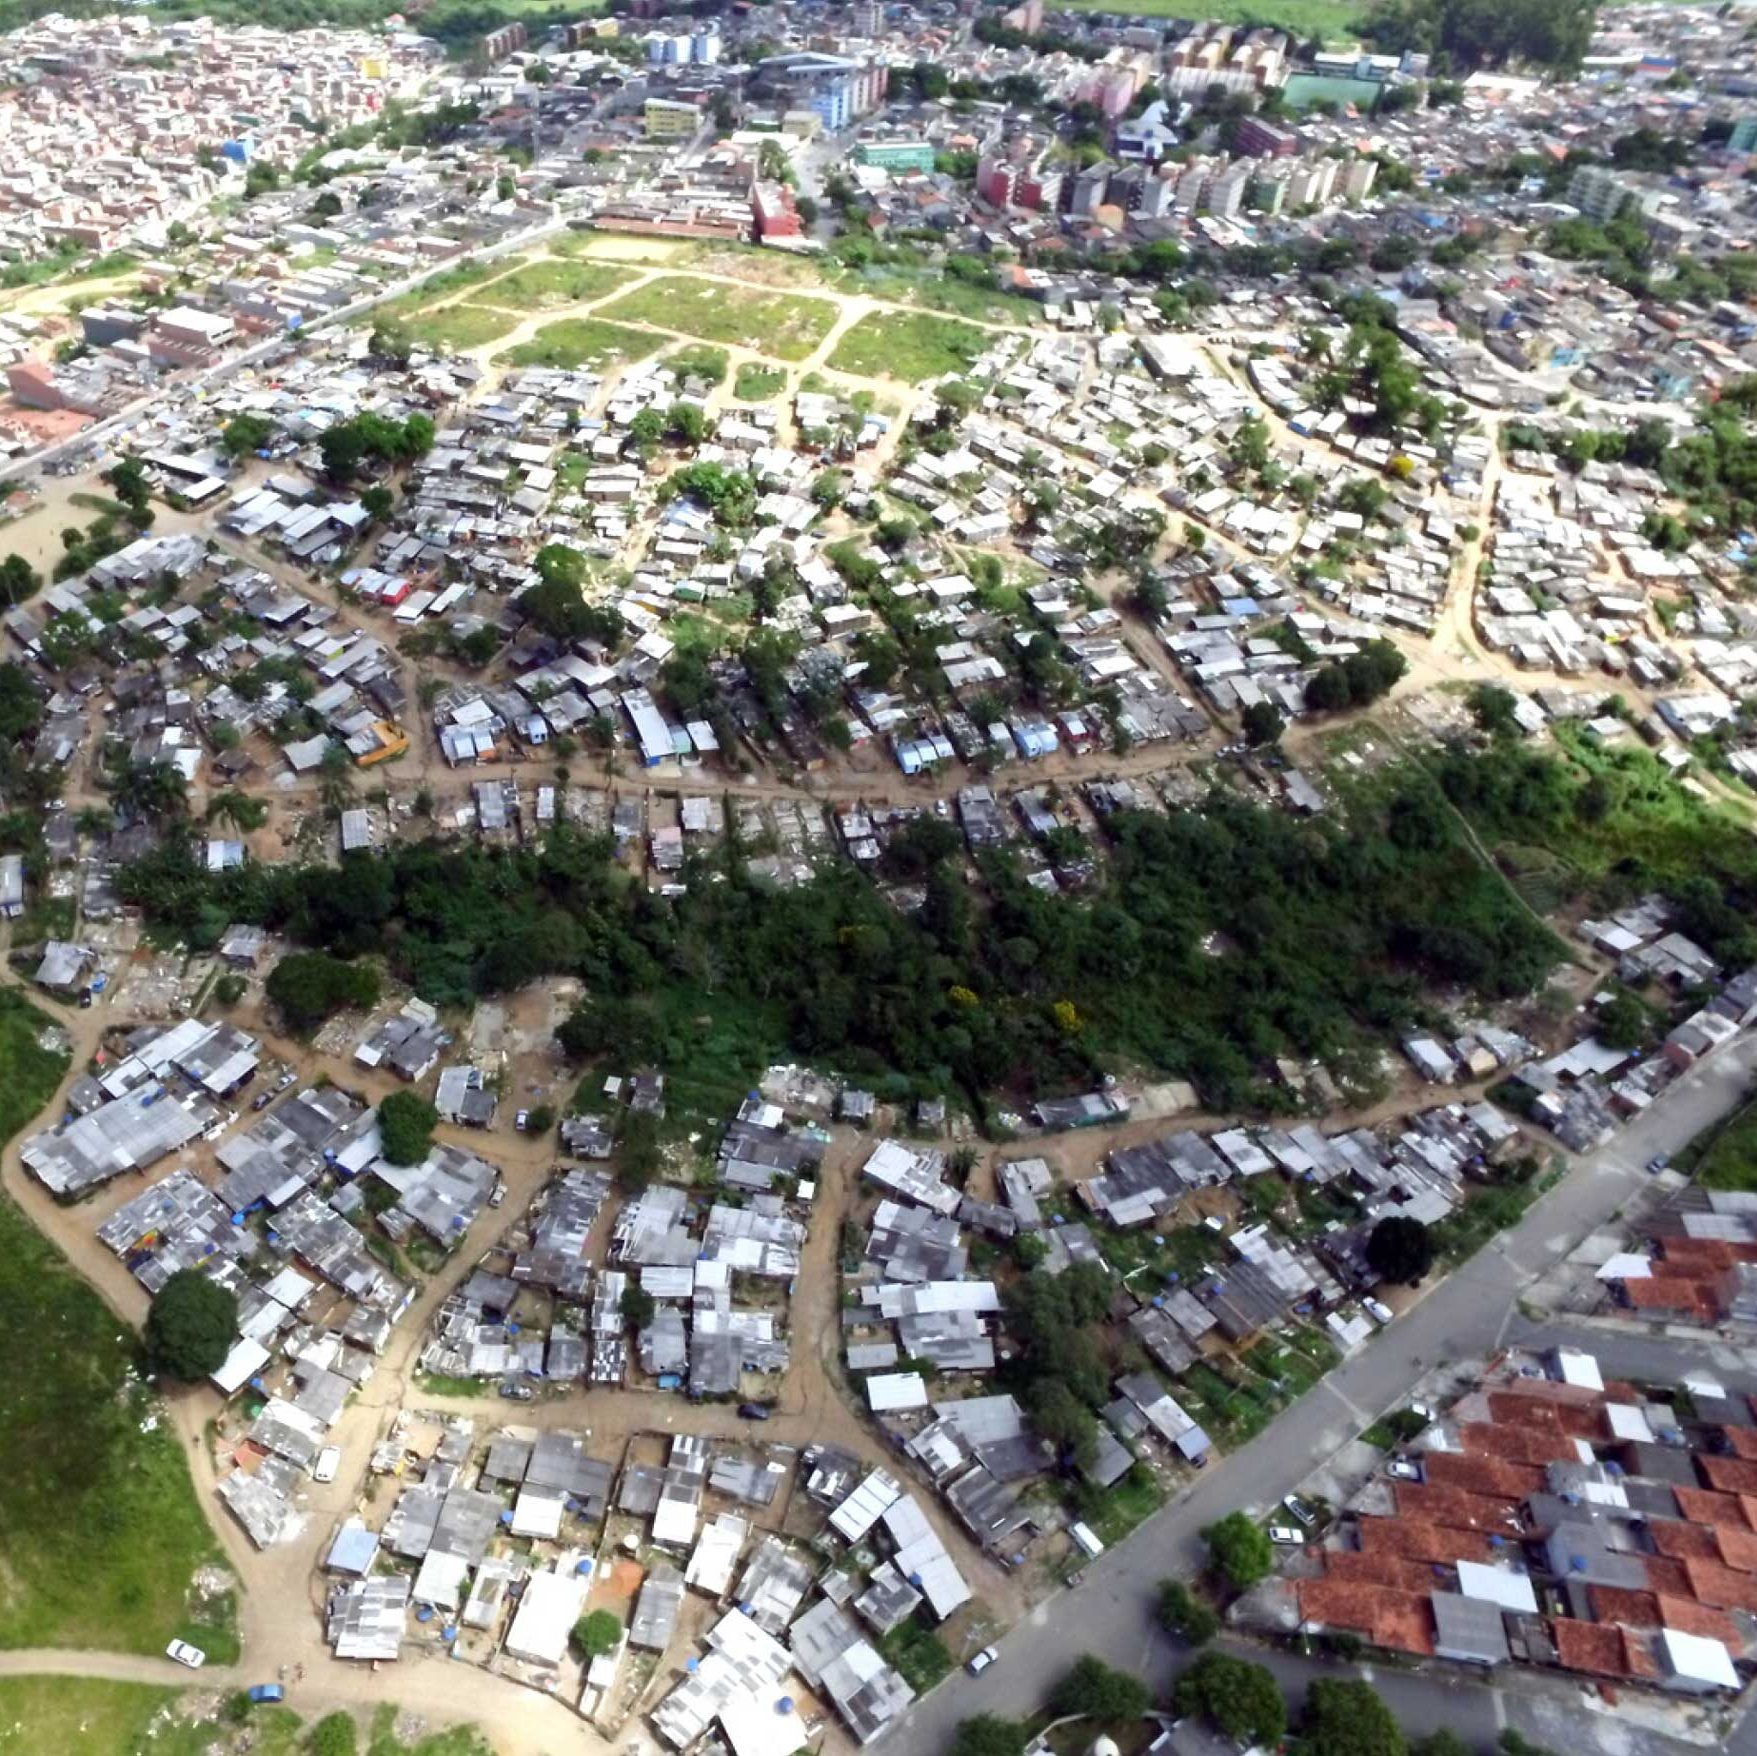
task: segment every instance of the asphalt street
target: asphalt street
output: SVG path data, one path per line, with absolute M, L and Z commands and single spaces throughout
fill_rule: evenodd
M 1614 1216 L 1645 1179 L 1644 1165 L 1654 1154 L 1675 1152 L 1739 1103 L 1757 1066 L 1757 1038 L 1747 1038 L 1680 1081 L 1607 1147 L 1581 1159 L 1514 1227 L 1493 1241 L 1243 1448 L 1213 1462 L 1181 1496 L 1085 1571 L 1080 1584 L 1047 1600 L 1000 1642 L 998 1662 L 976 1678 L 958 1671 L 876 1744 L 885 1756 L 944 1756 L 959 1720 L 983 1712 L 1018 1717 L 1037 1709 L 1074 1658 L 1090 1650 L 1162 1687 L 1188 1656 L 1158 1633 L 1151 1616 L 1157 1583 L 1168 1574 L 1193 1575 L 1205 1562 L 1200 1529 L 1235 1507 L 1262 1514 L 1380 1414 L 1404 1401 L 1419 1380 L 1437 1367 L 1490 1356 L 1520 1323 L 1519 1339 L 1572 1339 L 1600 1354 L 1614 1375 L 1673 1376 L 1678 1355 L 1659 1344 L 1585 1326 L 1573 1331 L 1527 1324 L 1513 1308 L 1521 1290 Z M 1510 1723 L 1576 1755 L 1635 1756 L 1669 1747 L 1622 1716 L 1589 1713 L 1549 1691 L 1538 1696 L 1473 1681 L 1444 1666 L 1432 1673 L 1367 1667 L 1408 1728 L 1416 1733 L 1447 1725 L 1487 1747 L 1499 1726 Z M 1277 1656 L 1274 1666 L 1296 1693 L 1317 1662 Z M 1731 1746 L 1757 1756 L 1757 1737 Z M 1702 1363 L 1725 1380 L 1724 1367 Z

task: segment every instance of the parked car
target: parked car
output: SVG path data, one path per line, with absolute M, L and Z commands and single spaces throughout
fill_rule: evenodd
M 1669 1168 L 1670 1162 L 1670 1154 L 1661 1153 L 1655 1155 L 1647 1161 L 1646 1168 L 1649 1174 L 1657 1175 Z
M 977 1653 L 967 1662 L 966 1669 L 971 1676 L 979 1675 L 995 1662 L 998 1656 L 996 1648 L 991 1644 Z
M 515 1119 L 515 1129 L 520 1132 L 526 1131 L 529 1117 L 529 1110 L 522 1109 L 517 1112 Z
M 266 1091 L 259 1094 L 253 1099 L 251 1107 L 253 1111 L 260 1111 L 264 1109 L 273 1101 L 274 1092 Z
M 1392 1310 L 1380 1300 L 1368 1297 L 1362 1299 L 1362 1305 L 1368 1316 L 1381 1326 L 1389 1324 L 1393 1318 Z
M 1395 1479 L 1413 1482 L 1418 1482 L 1423 1478 L 1420 1466 L 1412 1460 L 1403 1458 L 1389 1460 L 1385 1467 L 1388 1475 Z
M 514 1381 L 508 1381 L 499 1384 L 498 1393 L 501 1398 L 520 1402 L 528 1402 L 535 1399 L 535 1391 L 532 1386 Z
M 1315 1510 L 1297 1497 L 1289 1495 L 1283 1502 L 1287 1510 L 1298 1524 L 1309 1526 L 1315 1522 L 1316 1516 Z
M 1291 1526 L 1271 1524 L 1267 1532 L 1272 1542 L 1286 1546 L 1302 1546 L 1305 1540 L 1303 1533 Z
M 279 1683 L 266 1683 L 252 1686 L 247 1691 L 249 1701 L 254 1704 L 266 1704 L 279 1703 L 285 1699 L 285 1688 Z
M 312 1475 L 314 1483 L 327 1484 L 334 1481 L 338 1472 L 341 1454 L 338 1446 L 328 1446 L 321 1450 L 314 1465 Z
M 206 1655 L 203 1650 L 185 1641 L 173 1639 L 166 1648 L 166 1656 L 179 1664 L 191 1669 L 198 1669 L 205 1663 Z
M 771 1415 L 771 1409 L 766 1405 L 758 1403 L 745 1403 L 739 1405 L 737 1412 L 740 1418 L 755 1421 L 767 1421 Z
M 504 1203 L 506 1196 L 506 1186 L 504 1181 L 497 1179 L 491 1190 L 488 1202 L 488 1207 L 496 1209 Z

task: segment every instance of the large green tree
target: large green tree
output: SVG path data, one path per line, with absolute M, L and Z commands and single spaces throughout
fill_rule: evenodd
M 419 1164 L 429 1152 L 438 1115 L 434 1106 L 412 1090 L 396 1090 L 381 1100 L 378 1110 L 381 1154 L 387 1163 L 398 1166 Z
M 1204 1716 L 1237 1743 L 1255 1743 L 1272 1750 L 1280 1743 L 1287 1726 L 1286 1701 L 1272 1673 L 1263 1665 L 1218 1652 L 1206 1652 L 1180 1675 L 1173 1690 L 1173 1702 L 1180 1713 Z
M 237 1335 L 237 1300 L 229 1290 L 196 1269 L 183 1269 L 172 1274 L 153 1297 L 145 1330 L 145 1351 L 149 1371 L 189 1383 L 206 1377 L 225 1363 Z
M 1208 1547 L 1211 1567 L 1232 1587 L 1242 1591 L 1267 1576 L 1273 1566 L 1273 1546 L 1267 1534 L 1244 1511 L 1234 1511 L 1204 1528 L 1200 1534 Z

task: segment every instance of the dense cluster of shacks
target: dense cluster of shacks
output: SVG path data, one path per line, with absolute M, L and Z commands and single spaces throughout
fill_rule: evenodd
M 1591 1354 L 1560 1347 L 1542 1355 L 1508 1354 L 1364 1487 L 1329 1534 L 1288 1549 L 1281 1572 L 1247 1595 L 1234 1614 L 1246 1625 L 1282 1633 L 1349 1634 L 1391 1651 L 1490 1669 L 1510 1664 L 1547 1667 L 1595 1682 L 1725 1698 L 1741 1689 L 1750 1673 L 1757 1599 L 1757 1536 L 1745 1511 L 1757 1479 L 1757 1419 L 1748 1398 L 1730 1393 L 1709 1374 L 1692 1372 L 1672 1391 L 1607 1381 Z
M 383 1157 L 375 1108 L 331 1084 L 295 1091 L 214 1147 L 212 1177 L 184 1162 L 114 1209 L 97 1233 L 150 1294 L 181 1269 L 203 1272 L 230 1290 L 238 1301 L 238 1335 L 212 1381 L 225 1396 L 250 1391 L 249 1416 L 229 1442 L 233 1467 L 218 1491 L 258 1546 L 291 1539 L 303 1524 L 296 1493 L 351 1390 L 366 1381 L 414 1289 L 389 1266 L 385 1243 L 447 1252 L 485 1206 L 497 1180 L 492 1166 L 453 1145 L 436 1143 L 418 1164 L 396 1166 Z M 119 1054 L 73 1085 L 64 1122 L 24 1143 L 24 1162 L 58 1197 L 74 1198 L 129 1170 L 144 1175 L 203 1136 L 214 1141 L 238 1115 L 221 1107 L 257 1078 L 257 1041 L 232 1026 L 186 1019 L 166 1030 L 133 1032 Z
M 834 1447 L 774 1448 L 681 1435 L 633 1434 L 616 1459 L 591 1454 L 588 1436 L 560 1429 L 500 1428 L 482 1449 L 468 1420 L 447 1421 L 433 1446 L 418 1442 L 420 1418 L 402 1417 L 374 1454 L 373 1470 L 400 1485 L 377 1529 L 356 1513 L 336 1527 L 325 1550 L 328 1637 L 339 1659 L 394 1661 L 412 1635 L 547 1691 L 565 1692 L 584 1715 L 612 1727 L 660 1667 L 679 1679 L 650 1712 L 651 1726 L 670 1748 L 687 1749 L 716 1721 L 734 1750 L 759 1756 L 790 1717 L 795 1736 L 827 1705 L 864 1744 L 906 1709 L 914 1694 L 875 1644 L 926 1605 L 944 1617 L 969 1597 L 921 1505 L 889 1475 Z M 581 1614 L 611 1604 L 627 1624 L 612 1651 L 583 1660 L 569 1643 Z
M 1657 991 L 1673 1004 L 1680 994 L 1714 992 L 1649 1051 L 1611 1046 L 1590 1033 L 1553 1056 L 1528 1062 L 1514 1075 L 1515 1101 L 1534 1121 L 1550 1129 L 1570 1150 L 1587 1151 L 1602 1145 L 1631 1117 L 1642 1113 L 1663 1090 L 1757 1019 L 1757 969 L 1727 976 L 1704 949 L 1673 926 L 1673 912 L 1663 897 L 1649 894 L 1604 920 L 1583 920 L 1579 934 L 1598 951 L 1616 957 L 1619 978 L 1634 991 Z

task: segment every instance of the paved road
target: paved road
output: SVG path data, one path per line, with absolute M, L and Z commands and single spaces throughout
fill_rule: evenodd
M 979 1712 L 1019 1715 L 1035 1707 L 1076 1655 L 1088 1650 L 1139 1669 L 1158 1685 L 1176 1669 L 1177 1653 L 1150 1623 L 1156 1582 L 1169 1573 L 1191 1575 L 1204 1563 L 1200 1529 L 1236 1506 L 1264 1512 L 1380 1413 L 1401 1402 L 1428 1371 L 1448 1361 L 1481 1358 L 1501 1345 L 1521 1289 L 1612 1216 L 1645 1179 L 1642 1167 L 1654 1153 L 1675 1151 L 1738 1104 L 1757 1065 L 1757 1038 L 1747 1038 L 1679 1083 L 1608 1147 L 1576 1162 L 1567 1178 L 1535 1204 L 1518 1226 L 1498 1238 L 1243 1448 L 1211 1464 L 1186 1494 L 1086 1571 L 1081 1585 L 1044 1603 L 1000 1644 L 1000 1660 L 978 1679 L 958 1672 L 877 1745 L 885 1756 L 942 1756 L 960 1719 Z M 1446 1725 L 1487 1738 L 1503 1713 L 1538 1712 L 1520 1699 L 1465 1679 L 1388 1671 L 1377 1677 L 1414 1730 Z M 1568 1749 L 1629 1752 L 1630 1723 L 1575 1714 Z M 1585 1328 L 1579 1336 L 1626 1369 L 1646 1343 Z

